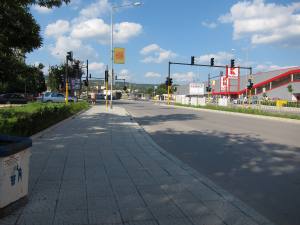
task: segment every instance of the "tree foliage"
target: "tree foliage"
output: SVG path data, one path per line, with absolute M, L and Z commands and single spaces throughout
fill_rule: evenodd
M 64 90 L 65 86 L 65 82 L 66 66 L 65 64 L 63 64 L 59 65 L 51 66 L 49 69 L 49 75 L 47 84 L 50 90 L 53 91 L 60 91 Z M 78 79 L 82 76 L 83 72 L 82 68 L 79 68 L 79 70 L 69 65 L 68 68 L 68 75 L 69 79 L 72 78 L 78 78 Z
M 291 84 L 290 83 L 287 87 L 289 93 L 293 93 L 294 90 Z
M 0 3 L 0 76 L 0 87 L 1 91 L 7 91 L 11 90 L 16 92 L 18 90 L 14 90 L 14 86 L 18 87 L 18 84 L 12 84 L 13 79 L 18 83 L 20 78 L 26 74 L 32 68 L 24 63 L 25 59 L 25 54 L 31 52 L 35 49 L 39 48 L 42 44 L 42 39 L 40 35 L 40 28 L 30 11 L 30 6 L 37 4 L 38 5 L 48 7 L 53 7 L 60 6 L 63 2 L 67 3 L 71 0 L 1 0 Z

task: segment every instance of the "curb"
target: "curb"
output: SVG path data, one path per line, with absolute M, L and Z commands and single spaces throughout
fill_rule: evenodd
M 49 132 L 65 123 L 69 121 L 70 120 L 71 120 L 85 112 L 91 108 L 87 108 L 89 109 L 84 109 L 69 117 L 60 121 L 57 123 L 39 132 L 29 137 L 34 141 L 37 139 L 42 137 L 45 133 Z
M 223 114 L 232 115 L 236 115 L 244 117 L 262 119 L 273 120 L 278 121 L 291 123 L 295 124 L 296 123 L 300 124 L 300 120 L 278 117 L 271 116 L 257 115 L 245 113 L 233 112 L 218 110 L 207 109 L 201 108 L 196 108 L 187 106 L 169 105 L 168 105 L 164 103 L 161 103 L 157 105 L 161 105 L 173 108 L 180 108 L 194 110 L 199 111 L 203 111 L 216 113 Z

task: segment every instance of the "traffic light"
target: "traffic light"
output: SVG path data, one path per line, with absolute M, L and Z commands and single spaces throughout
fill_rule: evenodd
M 231 68 L 235 68 L 235 60 L 233 59 L 231 59 Z
M 108 70 L 105 70 L 105 82 L 108 82 L 108 78 L 109 74 L 108 75 Z
M 73 53 L 74 52 L 70 51 L 68 52 L 67 53 L 67 60 L 72 61 L 73 61 Z
M 84 80 L 84 85 L 87 86 L 88 86 L 88 80 Z
M 207 85 L 206 90 L 209 94 L 211 92 L 211 88 L 212 87 L 208 86 Z
M 210 61 L 210 66 L 212 66 L 213 68 L 214 64 L 214 58 L 211 58 Z
M 191 65 L 194 65 L 195 61 L 195 57 L 193 56 L 191 56 Z
M 252 79 L 248 79 L 249 84 L 247 85 L 247 89 L 250 90 L 252 89 L 253 85 Z
M 167 77 L 166 79 L 166 83 L 165 81 L 166 86 L 172 86 L 173 83 L 172 78 Z

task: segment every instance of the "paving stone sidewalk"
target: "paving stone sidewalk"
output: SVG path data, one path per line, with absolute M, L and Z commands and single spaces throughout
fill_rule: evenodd
M 33 144 L 31 161 L 29 202 L 25 207 L 4 218 L 0 219 L 0 225 L 10 225 L 14 224 L 23 225 L 60 225 L 115 224 L 138 225 L 199 225 L 272 225 L 269 221 L 200 174 L 156 145 L 148 135 L 128 114 L 123 108 L 115 106 L 113 110 L 106 111 L 104 106 L 94 106 L 89 110 L 73 119 L 69 120 L 52 130 L 35 139 Z

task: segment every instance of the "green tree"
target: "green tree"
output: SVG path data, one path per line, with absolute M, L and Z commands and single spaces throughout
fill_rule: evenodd
M 287 86 L 288 92 L 292 94 L 294 90 L 291 84 L 290 84 Z
M 39 48 L 42 44 L 42 39 L 40 35 L 40 27 L 30 12 L 30 6 L 37 4 L 41 6 L 49 7 L 60 6 L 63 2 L 67 3 L 71 0 L 1 0 L 0 3 L 0 75 L 0 91 L 6 91 L 12 88 L 10 81 L 18 79 L 20 75 L 31 68 L 24 63 L 25 54 L 31 52 L 35 49 Z
M 64 82 L 65 78 L 65 67 L 63 64 L 58 66 L 57 65 L 53 66 L 50 67 L 49 72 L 48 82 L 47 84 L 50 90 L 53 91 L 62 91 L 63 89 Z
M 65 83 L 65 79 L 66 69 L 65 71 L 66 65 L 64 64 L 59 65 L 51 66 L 49 69 L 49 75 L 47 84 L 51 91 L 62 91 L 66 88 L 64 87 Z M 68 75 L 69 79 L 76 78 L 80 79 L 84 73 L 81 67 L 77 68 L 75 68 L 69 65 L 68 68 Z
M 156 91 L 156 94 L 159 95 L 167 94 L 167 89 L 166 84 L 162 83 L 164 84 L 160 84 L 158 87 Z

